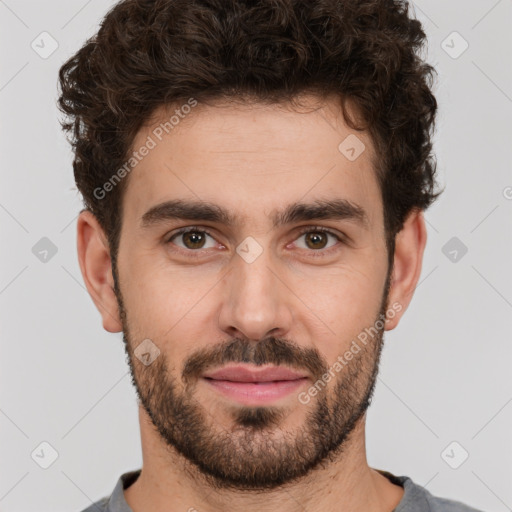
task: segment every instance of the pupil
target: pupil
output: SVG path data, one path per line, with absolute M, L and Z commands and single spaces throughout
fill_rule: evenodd
M 315 234 L 310 234 L 307 236 L 307 240 L 309 241 L 313 241 L 313 244 L 315 244 L 315 240 L 314 240 L 315 238 L 317 242 L 318 240 L 318 239 L 323 237 L 325 242 L 325 238 L 324 234 L 314 233 Z M 321 246 L 322 249 L 325 245 L 325 243 Z M 317 246 L 313 248 L 318 248 L 318 245 L 315 245 Z
M 196 248 L 201 246 L 201 242 L 204 241 L 204 236 L 198 232 L 193 232 L 185 233 L 185 236 L 187 240 L 191 241 L 193 248 Z M 196 239 L 197 240 L 192 240 L 192 239 Z

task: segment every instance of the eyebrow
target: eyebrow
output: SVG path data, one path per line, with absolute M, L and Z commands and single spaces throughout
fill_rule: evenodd
M 348 200 L 340 198 L 325 200 L 319 199 L 310 203 L 296 202 L 289 205 L 283 210 L 275 210 L 269 215 L 274 228 L 302 221 L 321 220 L 348 220 L 353 221 L 365 228 L 369 229 L 369 218 L 363 207 Z M 240 216 L 216 204 L 210 202 L 177 199 L 164 202 L 153 207 L 144 213 L 141 219 L 141 227 L 146 228 L 172 220 L 209 221 L 231 226 L 237 226 L 240 222 Z

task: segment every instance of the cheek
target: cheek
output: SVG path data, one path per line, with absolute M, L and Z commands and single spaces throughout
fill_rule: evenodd
M 344 266 L 307 280 L 302 282 L 293 288 L 306 306 L 301 307 L 303 324 L 309 326 L 311 338 L 316 344 L 318 349 L 328 361 L 332 361 L 342 354 L 359 333 L 369 326 L 373 325 L 380 310 L 384 283 L 384 277 L 377 271 L 377 267 L 352 267 Z
M 123 297 L 127 311 L 131 334 L 134 345 L 146 338 L 153 340 L 167 355 L 174 366 L 179 365 L 184 357 L 197 349 L 198 344 L 204 343 L 205 333 L 214 333 L 213 310 L 209 309 L 215 296 L 215 284 L 219 277 L 215 272 L 199 273 L 197 269 L 187 268 L 176 269 L 161 268 L 140 259 L 137 264 L 127 265 L 125 269 L 128 279 L 124 278 Z

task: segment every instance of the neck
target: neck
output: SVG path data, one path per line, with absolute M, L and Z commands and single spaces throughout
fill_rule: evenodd
M 365 414 L 343 446 L 342 453 L 333 460 L 320 465 L 303 478 L 294 482 L 269 491 L 228 490 L 207 485 L 199 470 L 176 452 L 172 450 L 161 440 L 144 411 L 140 407 L 139 412 L 142 439 L 143 465 L 140 476 L 124 493 L 126 501 L 134 512 L 173 512 L 181 511 L 222 512 L 226 510 L 243 510 L 247 512 L 269 512 L 277 509 L 283 512 L 296 512 L 298 503 L 300 509 L 310 512 L 339 511 L 363 512 L 369 510 L 376 512 L 390 512 L 397 506 L 403 495 L 403 488 L 394 484 L 367 464 L 365 444 Z

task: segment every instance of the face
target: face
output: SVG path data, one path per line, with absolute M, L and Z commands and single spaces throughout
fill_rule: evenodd
M 134 385 L 144 409 L 166 447 L 181 454 L 216 486 L 239 488 L 271 488 L 304 475 L 323 462 L 338 456 L 369 405 L 375 382 L 384 329 L 382 319 L 386 313 L 389 278 L 381 196 L 374 169 L 375 157 L 371 140 L 365 133 L 356 133 L 365 148 L 357 159 L 349 158 L 337 148 L 353 131 L 346 126 L 335 100 L 319 103 L 312 97 L 305 98 L 312 109 L 293 110 L 282 106 L 244 105 L 197 106 L 167 134 L 155 129 L 174 113 L 163 111 L 138 133 L 133 148 L 141 148 L 150 138 L 156 143 L 131 172 L 123 200 L 123 219 L 117 263 L 117 296 Z M 345 356 L 356 340 L 360 350 L 351 357 Z M 276 367 L 286 373 L 260 373 Z M 362 344 L 361 332 L 373 332 Z

